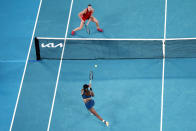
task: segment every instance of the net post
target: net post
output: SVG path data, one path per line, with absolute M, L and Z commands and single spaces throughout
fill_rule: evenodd
M 36 58 L 37 60 L 41 60 L 40 53 L 39 41 L 36 36 L 34 39 L 35 40 L 35 44 L 36 54 Z

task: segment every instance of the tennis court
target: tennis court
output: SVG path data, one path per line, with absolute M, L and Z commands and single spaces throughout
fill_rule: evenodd
M 41 0 L 36 19 L 34 31 L 18 95 L 12 121 L 10 127 L 10 131 L 60 131 L 65 130 L 69 131 L 92 130 L 97 131 L 104 130 L 117 131 L 122 130 L 126 131 L 130 130 L 139 131 L 195 131 L 196 113 L 195 109 L 196 107 L 196 90 L 195 86 L 196 72 L 195 68 L 196 62 L 196 34 L 196 16 L 194 15 L 196 2 L 192 0 L 185 1 L 181 0 L 150 0 L 146 1 L 130 0 L 119 1 L 115 0 L 93 0 L 80 1 L 78 0 L 58 0 L 54 1 L 50 0 Z M 92 82 L 92 87 L 95 94 L 95 109 L 105 120 L 109 121 L 110 125 L 108 128 L 94 116 L 90 115 L 83 102 L 80 92 L 82 85 L 89 82 L 89 73 L 91 70 L 94 74 L 94 78 Z M 98 32 L 94 23 L 90 23 L 89 27 L 91 31 L 90 35 L 83 29 L 72 36 L 71 31 L 80 24 L 78 13 L 85 8 L 90 2 L 95 10 L 94 16 L 99 20 L 100 25 L 104 32 Z M 36 44 L 35 37 L 39 40 L 38 44 L 39 48 L 34 47 Z M 41 60 L 36 60 L 39 55 Z

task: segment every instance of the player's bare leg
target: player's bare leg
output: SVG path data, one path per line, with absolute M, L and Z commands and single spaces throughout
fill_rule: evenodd
M 104 31 L 100 28 L 98 20 L 94 17 L 93 18 L 92 16 L 91 21 L 95 23 L 98 31 L 101 32 L 102 32 Z
M 84 25 L 84 21 L 81 21 L 80 26 L 74 29 L 71 34 L 74 35 L 76 31 L 78 31 L 82 29 Z
M 101 118 L 95 110 L 94 108 L 90 108 L 89 111 L 93 114 L 100 120 L 106 124 L 106 126 L 109 126 L 109 122 L 106 121 Z

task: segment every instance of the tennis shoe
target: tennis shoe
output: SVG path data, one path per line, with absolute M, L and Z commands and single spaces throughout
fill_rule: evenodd
M 75 35 L 75 31 L 72 31 L 71 34 L 74 35 Z
M 100 28 L 98 28 L 97 31 L 102 32 L 104 31 Z

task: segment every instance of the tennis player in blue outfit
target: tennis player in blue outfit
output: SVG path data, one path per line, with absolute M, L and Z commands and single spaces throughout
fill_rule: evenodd
M 81 89 L 81 94 L 86 107 L 89 111 L 93 114 L 107 126 L 109 126 L 109 122 L 106 121 L 101 118 L 98 114 L 93 107 L 95 104 L 94 100 L 91 98 L 94 97 L 94 94 L 91 87 L 91 84 L 87 85 L 88 84 L 84 84 L 83 87 L 82 91 Z

